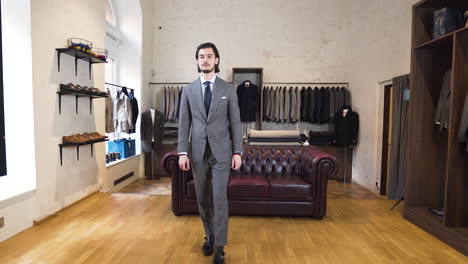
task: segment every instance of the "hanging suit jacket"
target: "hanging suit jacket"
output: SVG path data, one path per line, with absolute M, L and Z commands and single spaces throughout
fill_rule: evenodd
M 260 102 L 259 99 L 259 95 L 258 86 L 249 81 L 245 81 L 237 87 L 237 91 L 238 103 L 240 111 L 241 122 L 256 122 L 256 113 Z M 247 88 L 246 83 L 250 82 L 250 84 Z
M 351 107 L 344 107 L 338 111 L 335 115 L 335 144 L 341 146 L 357 145 L 358 132 L 359 130 L 359 117 L 357 113 L 353 111 Z M 348 108 L 348 113 L 343 118 L 343 110 Z
M 155 109 L 153 110 L 155 111 L 154 120 L 152 119 L 151 108 L 142 113 L 141 117 L 140 128 L 142 152 L 151 152 L 153 148 L 156 152 L 161 143 L 161 136 L 164 129 L 164 124 L 165 118 L 164 114 L 159 111 Z M 152 143 L 154 138 L 154 146 Z
M 329 120 L 329 114 L 330 96 L 330 91 L 329 86 L 322 91 L 323 93 L 323 102 L 321 123 L 327 123 Z
M 322 123 L 322 116 L 323 98 L 323 90 L 316 87 L 315 89 L 314 87 L 315 98 L 314 117 L 314 123 Z
M 138 101 L 137 100 L 134 96 L 133 92 L 131 93 L 130 94 L 130 101 L 132 109 L 132 120 L 133 128 L 129 130 L 129 133 L 136 133 L 136 125 L 139 113 Z
M 307 121 L 314 123 L 315 121 L 315 112 L 316 98 L 316 94 L 315 90 L 310 87 L 307 88 L 308 104 L 308 110 Z
M 468 93 L 465 99 L 464 107 L 460 123 L 460 127 L 458 132 L 458 136 L 457 138 L 459 142 L 463 142 L 468 143 Z M 468 145 L 467 143 L 466 150 L 468 153 Z
M 263 119 L 264 121 L 267 117 L 268 101 L 268 88 L 266 87 L 264 87 L 262 91 L 263 103 L 263 110 L 262 108 L 263 114 Z
M 279 122 L 283 122 L 284 114 L 284 89 L 285 88 L 281 87 L 279 89 L 278 107 L 279 105 L 278 114 L 278 120 Z
M 271 121 L 275 121 L 276 111 L 277 104 L 276 97 L 276 91 L 275 87 L 270 87 L 270 107 L 270 119 Z
M 296 99 L 296 110 L 295 118 L 296 116 L 296 121 L 300 121 L 301 119 L 301 92 L 299 88 L 300 87 L 296 87 L 295 89 Z
M 132 115 L 132 109 L 131 105 L 130 100 L 123 92 L 118 92 L 116 97 L 113 100 L 113 105 L 114 109 L 113 112 L 114 126 L 117 131 L 127 132 L 133 128 Z
M 284 102 L 283 117 L 283 121 L 288 123 L 289 119 L 291 105 L 291 101 L 290 90 L 288 87 L 284 87 L 284 92 L 283 90 L 284 98 Z
M 113 110 L 113 102 L 112 97 L 109 90 L 108 88 L 106 92 L 108 97 L 105 100 L 105 127 L 106 133 L 111 133 L 115 131 L 114 125 Z
M 444 73 L 444 74 L 442 86 L 438 101 L 434 122 L 439 125 L 440 125 L 440 130 L 443 130 L 444 128 L 448 128 L 448 123 L 450 108 L 451 88 L 450 90 L 451 78 L 451 68 Z
M 290 109 L 289 119 L 291 122 L 295 122 L 297 121 L 296 116 L 296 104 L 297 106 L 296 98 L 297 100 L 296 95 L 295 89 L 294 87 L 290 87 L 289 93 L 290 95 L 290 104 L 291 102 Z
M 307 89 L 304 87 L 303 86 L 300 92 L 301 100 L 301 111 L 300 116 L 302 121 L 307 121 L 309 120 L 308 115 L 309 117 L 309 110 L 308 105 L 309 107 L 309 103 L 308 99 L 309 99 L 308 93 L 308 89 Z
M 180 88 L 177 86 L 178 87 L 174 88 L 174 105 L 173 116 L 173 120 L 177 121 L 178 119 L 178 114 L 179 98 Z
M 329 101 L 330 103 L 329 108 L 329 119 L 332 119 L 336 111 L 335 108 L 335 87 L 332 87 L 330 90 L 330 96 Z

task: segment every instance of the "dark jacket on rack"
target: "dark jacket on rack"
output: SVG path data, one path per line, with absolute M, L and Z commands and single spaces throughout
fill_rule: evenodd
M 329 120 L 329 116 L 330 98 L 330 88 L 328 87 L 323 90 L 323 97 L 322 114 L 321 123 L 327 123 Z
M 316 92 L 310 87 L 308 87 L 307 90 L 307 96 L 308 98 L 307 103 L 309 104 L 305 106 L 309 108 L 308 109 L 306 119 L 306 121 L 313 122 L 315 122 L 315 114 L 316 96 Z
M 321 124 L 322 122 L 322 118 L 323 100 L 324 88 L 319 89 L 317 86 L 315 89 L 314 87 L 315 98 L 315 102 L 314 119 L 314 123 L 318 123 Z
M 300 120 L 305 121 L 309 120 L 308 119 L 309 108 L 308 110 L 309 101 L 308 92 L 306 88 L 304 87 L 303 86 L 300 92 L 301 98 L 301 107 L 300 116 Z
M 267 116 L 268 103 L 269 103 L 268 97 L 269 93 L 268 91 L 268 87 L 264 87 L 262 91 L 263 103 L 263 110 L 262 108 L 263 114 L 263 118 L 264 120 Z
M 155 143 L 153 149 L 157 151 L 157 146 L 161 145 L 161 138 L 164 127 L 165 115 L 153 108 L 151 108 L 142 113 L 141 118 L 140 128 L 142 148 L 142 152 L 151 152 L 153 139 Z M 154 119 L 152 119 L 151 111 L 154 111 Z
M 357 113 L 353 111 L 350 106 L 343 106 L 335 115 L 335 144 L 341 146 L 357 145 L 357 140 L 359 128 L 359 117 Z M 343 117 L 343 113 L 346 108 L 348 110 L 347 114 Z
M 245 81 L 237 87 L 237 91 L 238 101 L 240 112 L 240 117 L 242 122 L 256 122 L 256 113 L 260 102 L 259 99 L 259 94 L 258 87 L 250 81 Z
M 132 107 L 132 117 L 133 129 L 131 129 L 130 128 L 129 133 L 136 133 L 136 125 L 139 113 L 138 101 L 137 100 L 134 95 L 134 93 L 132 90 L 129 95 L 131 107 Z
M 467 143 L 467 147 L 466 150 L 468 153 L 468 93 L 465 99 L 464 107 L 460 123 L 460 127 L 458 133 L 458 137 L 457 137 L 459 142 L 463 142 Z
M 448 128 L 448 124 L 450 108 L 451 89 L 451 68 L 444 73 L 443 81 L 438 101 L 434 122 L 439 125 L 440 125 L 440 130 L 445 129 L 443 128 Z

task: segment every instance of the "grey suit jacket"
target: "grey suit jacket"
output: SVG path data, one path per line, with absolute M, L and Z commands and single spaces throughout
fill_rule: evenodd
M 237 95 L 234 86 L 226 82 L 217 76 L 213 88 L 211 106 L 207 116 L 203 100 L 200 78 L 183 88 L 180 100 L 178 147 L 178 152 L 188 152 L 192 162 L 199 162 L 203 160 L 205 151 L 206 142 L 208 141 L 215 159 L 219 162 L 230 162 L 234 152 L 242 153 L 242 133 L 239 108 Z
M 289 120 L 290 110 L 291 104 L 290 99 L 291 101 L 290 92 L 291 89 L 287 88 L 289 87 L 284 87 L 284 103 L 283 116 L 283 120 L 286 122 L 290 121 Z
M 295 89 L 294 87 L 290 87 L 290 93 L 289 91 L 291 105 L 290 108 L 290 115 L 289 115 L 291 123 L 292 122 L 296 122 L 296 103 L 297 105 L 296 98 L 296 94 Z

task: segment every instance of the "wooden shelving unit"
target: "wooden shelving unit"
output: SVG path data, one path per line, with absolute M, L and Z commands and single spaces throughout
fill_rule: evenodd
M 405 201 L 404 217 L 410 221 L 461 252 L 468 256 L 468 155 L 464 144 L 457 142 L 457 137 L 464 101 L 468 91 L 468 28 L 463 28 L 436 39 L 432 40 L 432 14 L 434 10 L 445 6 L 452 7 L 468 6 L 466 1 L 455 1 L 426 0 L 418 2 L 413 8 L 411 75 L 411 93 L 408 117 L 408 138 L 406 166 Z M 440 130 L 439 126 L 434 124 L 434 119 L 444 73 L 451 67 L 451 97 L 448 129 Z M 428 208 L 443 208 L 444 216 L 438 216 L 430 212 Z

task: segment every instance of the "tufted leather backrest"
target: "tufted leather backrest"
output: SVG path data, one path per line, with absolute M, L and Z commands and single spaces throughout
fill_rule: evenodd
M 242 158 L 243 162 L 240 170 L 233 172 L 237 174 L 248 175 L 256 174 L 257 175 L 270 175 L 274 174 L 291 175 L 300 175 L 301 171 L 300 158 L 302 154 L 302 150 L 301 147 L 292 147 L 254 146 L 245 146 Z

